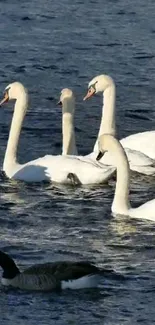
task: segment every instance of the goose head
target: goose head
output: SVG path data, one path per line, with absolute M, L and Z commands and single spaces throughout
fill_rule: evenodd
M 15 99 L 15 100 L 17 99 L 24 94 L 24 95 L 28 93 L 27 92 L 24 86 L 19 82 L 14 82 L 10 84 L 5 88 L 4 92 L 4 96 L 2 100 L 0 101 L 0 105 L 4 104 L 4 103 L 9 101 L 10 100 Z
M 100 75 L 98 76 L 97 76 L 90 81 L 88 85 L 88 91 L 86 95 L 83 99 L 84 100 L 85 100 L 100 92 L 104 92 L 107 88 L 114 84 L 114 82 L 112 78 L 110 76 L 106 75 Z

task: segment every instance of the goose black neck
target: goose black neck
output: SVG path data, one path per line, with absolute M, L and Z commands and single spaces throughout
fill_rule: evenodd
M 13 279 L 16 275 L 20 273 L 19 269 L 18 268 L 12 258 L 11 258 L 5 253 L 1 251 L 0 252 L 0 266 L 2 267 L 3 271 L 3 278 L 9 279 Z

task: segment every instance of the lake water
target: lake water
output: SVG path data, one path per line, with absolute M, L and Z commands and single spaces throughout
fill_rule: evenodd
M 3 94 L 4 89 L 11 81 L 20 81 L 28 88 L 30 96 L 30 106 L 23 126 L 18 154 L 19 162 L 25 162 L 44 155 L 45 154 L 61 154 L 61 109 L 56 105 L 61 89 L 65 87 L 72 88 L 76 96 L 76 114 L 75 118 L 77 145 L 81 155 L 91 153 L 97 135 L 101 116 L 102 99 L 100 95 L 85 103 L 82 99 L 86 92 L 88 82 L 96 75 L 106 73 L 114 78 L 117 88 L 117 133 L 120 138 L 135 132 L 155 129 L 155 25 L 154 21 L 155 5 L 154 0 L 122 1 L 106 0 L 79 0 L 45 1 L 37 0 L 17 1 L 5 0 L 0 3 L 1 16 L 0 23 L 0 93 Z M 150 222 L 126 218 L 114 219 L 110 212 L 115 183 L 112 179 L 109 185 L 95 187 L 71 187 L 48 184 L 30 185 L 8 180 L 1 172 L 0 181 L 0 249 L 8 253 L 14 258 L 21 269 L 36 263 L 66 259 L 86 259 L 91 260 L 101 267 L 110 267 L 122 275 L 125 279 L 115 277 L 101 282 L 98 290 L 55 293 L 28 293 L 0 288 L 0 318 L 3 325 L 51 324 L 66 325 L 119 325 L 144 324 L 151 325 L 155 323 L 154 293 L 155 287 L 155 225 Z M 133 174 L 131 182 L 131 199 L 133 207 L 155 196 L 155 179 Z M 0 166 L 2 166 L 12 115 L 12 103 L 0 108 Z

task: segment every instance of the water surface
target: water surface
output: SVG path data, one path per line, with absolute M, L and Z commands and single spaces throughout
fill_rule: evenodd
M 76 115 L 75 119 L 77 142 L 80 154 L 87 154 L 92 150 L 100 123 L 102 100 L 101 96 L 97 96 L 87 103 L 82 102 L 89 81 L 98 74 L 107 73 L 114 78 L 117 88 L 117 131 L 120 138 L 131 133 L 154 129 L 155 107 L 155 33 L 154 20 L 155 4 L 153 0 L 147 2 L 143 0 L 132 1 L 78 0 L 49 1 L 33 0 L 24 2 L 7 0 L 0 3 L 1 15 L 0 24 L 1 40 L 0 90 L 2 94 L 6 85 L 16 80 L 20 81 L 28 88 L 30 96 L 29 109 L 23 125 L 18 155 L 20 163 L 48 154 L 57 154 L 61 153 L 61 111 L 56 105 L 61 89 L 65 87 L 72 88 L 76 96 Z M 42 324 L 109 325 L 144 324 L 151 325 L 155 323 L 154 299 L 155 279 L 154 275 L 155 261 L 155 225 L 151 222 L 121 218 L 113 219 L 110 210 L 115 184 L 112 180 L 109 186 L 75 188 L 49 184 L 29 185 L 19 182 L 9 181 L 1 172 L 0 181 L 0 248 L 12 255 L 22 270 L 34 263 L 64 259 L 88 259 L 103 267 L 110 267 L 124 276 L 124 280 L 115 277 L 101 282 L 98 290 L 43 294 L 28 293 L 0 288 L 0 315 L 3 325 L 18 324 Z M 131 198 L 133 206 L 155 197 L 154 179 L 133 174 L 131 186 Z M 13 102 L 0 109 L 0 166 L 2 166 L 12 114 Z

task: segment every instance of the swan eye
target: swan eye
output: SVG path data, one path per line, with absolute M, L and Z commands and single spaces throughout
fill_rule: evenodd
M 95 82 L 95 83 L 90 86 L 89 91 L 90 92 L 92 92 L 92 90 L 95 94 L 96 92 L 96 85 L 98 81 Z
M 95 94 L 96 90 L 94 86 L 90 86 L 89 90 L 88 88 L 88 93 L 91 94 Z

